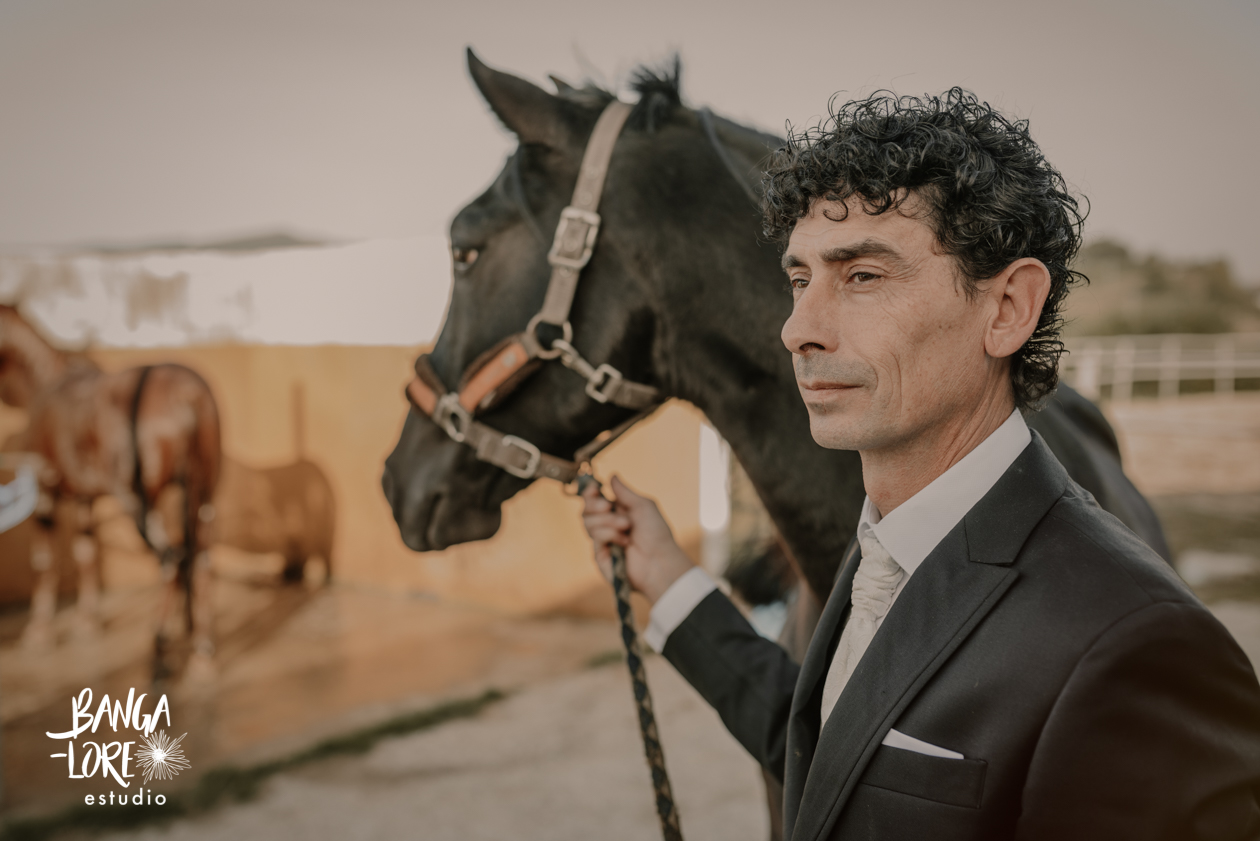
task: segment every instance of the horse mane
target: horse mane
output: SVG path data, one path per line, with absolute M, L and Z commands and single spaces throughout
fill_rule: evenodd
M 681 59 L 677 52 L 657 65 L 641 64 L 630 73 L 629 89 L 640 96 L 627 120 L 627 128 L 653 133 L 670 119 L 677 110 L 684 107 L 681 92 Z M 616 97 L 615 93 L 588 78 L 581 87 L 574 87 L 553 75 L 551 78 L 557 89 L 557 97 L 593 109 L 601 109 Z M 710 113 L 709 119 L 722 126 L 742 132 L 754 148 L 763 147 L 768 151 L 782 146 L 785 142 L 780 136 Z
M 19 363 L 31 379 L 32 386 L 37 390 L 55 381 L 69 368 L 79 369 L 96 366 L 85 355 L 68 353 L 55 348 L 24 318 L 16 307 L 0 304 L 0 354 L 9 356 Z
M 677 52 L 668 61 L 657 67 L 642 65 L 632 73 L 630 88 L 641 96 L 628 120 L 634 128 L 652 133 L 669 118 L 675 108 L 682 107 L 681 90 L 681 62 Z
M 677 53 L 657 66 L 643 64 L 631 72 L 629 89 L 640 96 L 627 120 L 627 128 L 653 133 L 670 118 L 675 109 L 682 106 L 681 87 L 681 59 Z M 615 98 L 615 93 L 589 79 L 580 87 L 571 86 L 554 77 L 558 97 L 584 106 L 601 109 Z

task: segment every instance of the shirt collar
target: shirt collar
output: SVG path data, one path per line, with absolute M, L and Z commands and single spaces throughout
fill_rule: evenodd
M 869 527 L 883 546 L 909 576 L 976 503 L 993 487 L 1032 439 L 1020 412 L 1016 409 L 998 429 L 944 473 L 886 516 L 882 516 L 869 497 L 865 499 L 858 528 Z

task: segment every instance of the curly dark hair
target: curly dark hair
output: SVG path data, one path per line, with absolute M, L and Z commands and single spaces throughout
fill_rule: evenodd
M 967 293 L 975 296 L 981 282 L 998 274 L 1015 260 L 1027 257 L 1039 259 L 1049 270 L 1052 285 L 1034 333 L 1010 361 L 1016 406 L 1025 412 L 1037 408 L 1056 389 L 1061 352 L 1062 304 L 1071 285 L 1088 278 L 1069 268 L 1080 247 L 1085 211 L 1030 136 L 1027 120 L 1010 120 L 967 90 L 955 87 L 940 96 L 900 97 L 885 91 L 837 106 L 835 96 L 829 105 L 830 118 L 801 132 L 789 129 L 787 144 L 772 155 L 764 180 L 763 212 L 765 236 L 785 244 L 797 220 L 807 215 L 812 202 L 819 199 L 844 203 L 855 196 L 872 215 L 896 209 L 912 194 L 922 201 L 941 248 L 955 259 Z

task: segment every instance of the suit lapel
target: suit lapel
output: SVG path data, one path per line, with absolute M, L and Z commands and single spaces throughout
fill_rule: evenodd
M 823 728 L 804 789 L 793 840 L 810 841 L 823 835 L 834 823 L 867 763 L 896 718 L 1012 583 L 1017 574 L 1009 568 L 969 563 L 965 532 L 960 524 L 926 559 L 908 583 L 872 641 Z
M 860 559 L 858 542 L 853 538 L 843 557 L 837 578 L 805 655 L 794 693 L 788 727 L 786 764 L 784 771 L 784 838 L 790 838 L 808 773 L 818 741 L 819 723 L 819 703 L 816 696 L 830 663 L 832 650 L 848 613 L 854 576 Z
M 855 537 L 846 550 L 832 592 L 822 613 L 802 663 L 792 707 L 793 716 L 799 714 L 818 685 L 824 678 L 830 662 L 830 647 L 843 627 L 851 602 L 851 594 L 854 577 L 860 560 L 860 548 Z
M 792 841 L 815 841 L 830 832 L 868 762 L 896 719 L 1019 577 L 1011 566 L 1029 533 L 1061 495 L 1070 480 L 1036 433 L 1032 442 L 995 485 L 929 555 L 908 582 L 868 648 L 817 739 L 816 761 L 809 762 L 799 801 L 786 799 L 794 791 L 785 786 L 785 823 Z M 808 705 L 812 704 L 815 734 L 819 715 L 814 694 L 819 672 L 825 674 L 833 637 L 851 598 L 852 571 L 844 587 L 837 585 L 832 601 L 843 597 L 845 603 L 837 611 L 829 601 L 827 612 L 836 613 L 827 637 L 822 637 L 822 623 L 806 659 L 822 657 L 823 663 L 810 662 L 811 682 L 807 683 L 804 663 L 796 691 L 809 690 L 808 698 L 793 698 L 793 722 L 802 737 L 809 735 Z M 792 731 L 790 727 L 788 769 L 792 769 Z

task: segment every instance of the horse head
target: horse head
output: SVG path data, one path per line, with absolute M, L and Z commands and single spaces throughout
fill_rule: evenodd
M 449 229 L 455 279 L 446 321 L 428 360 L 431 371 L 452 391 L 473 362 L 506 337 L 522 333 L 543 304 L 551 272 L 547 255 L 563 209 L 570 203 L 587 140 L 612 95 L 594 88 L 576 89 L 559 83 L 559 94 L 551 94 L 526 81 L 487 67 L 469 51 L 468 64 L 474 82 L 494 112 L 520 142 L 489 189 L 457 213 Z M 639 84 L 641 98 L 616 142 L 598 211 L 604 220 L 592 257 L 584 269 L 569 314 L 572 346 L 595 365 L 610 364 L 628 380 L 661 387 L 666 375 L 655 363 L 660 336 L 651 273 L 642 253 L 651 217 L 642 198 L 664 131 L 657 122 L 677 104 L 676 80 L 644 73 Z M 384 471 L 383 485 L 406 545 L 420 551 L 491 537 L 500 525 L 500 505 L 532 481 L 478 460 L 472 449 L 454 440 L 429 418 L 413 409 Z M 590 398 L 586 380 L 560 364 L 542 362 L 513 392 L 499 395 L 498 404 L 477 413 L 478 421 L 567 460 L 593 437 L 634 415 L 635 411 Z M 562 334 L 556 325 L 540 324 L 533 335 L 547 349 Z
M 40 338 L 13 306 L 0 304 L 0 402 L 18 408 L 28 408 L 40 389 L 42 379 L 48 379 L 60 370 L 60 361 L 55 350 Z

